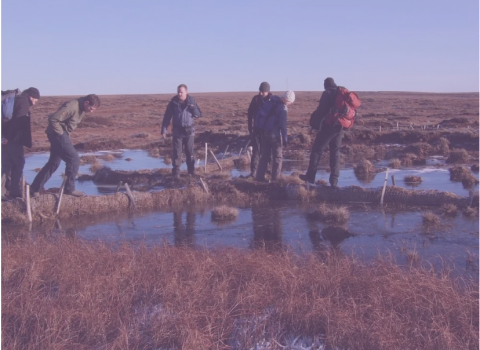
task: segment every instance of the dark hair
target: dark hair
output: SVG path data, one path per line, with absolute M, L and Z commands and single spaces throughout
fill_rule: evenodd
M 40 98 L 40 94 L 38 89 L 34 87 L 31 87 L 23 91 L 31 97 L 35 99 L 39 99 Z
M 184 87 L 183 88 L 188 91 L 188 89 L 186 85 L 185 84 L 181 84 L 177 87 L 177 92 L 180 88 Z
M 96 108 L 100 107 L 101 102 L 98 96 L 94 94 L 90 94 L 84 97 L 84 101 L 90 102 L 89 103 L 89 105 Z

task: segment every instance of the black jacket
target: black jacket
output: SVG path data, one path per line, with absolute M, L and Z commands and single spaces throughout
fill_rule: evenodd
M 31 103 L 28 94 L 22 93 L 15 98 L 13 113 L 11 120 L 2 124 L 2 137 L 5 137 L 8 141 L 12 141 L 27 147 L 32 148 L 31 122 L 30 111 Z
M 173 128 L 173 136 L 179 137 L 177 136 L 194 135 L 194 119 L 201 117 L 202 115 L 201 111 L 193 97 L 188 94 L 185 102 L 181 103 L 178 96 L 174 96 L 168 104 L 163 118 L 161 135 L 165 134 L 170 123 L 172 120 Z
M 317 110 L 318 110 L 320 119 L 322 120 L 330 110 L 334 106 L 338 88 L 337 89 L 337 85 L 334 85 L 329 87 L 323 92 L 318 105 Z

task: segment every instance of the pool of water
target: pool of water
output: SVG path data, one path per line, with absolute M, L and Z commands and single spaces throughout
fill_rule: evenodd
M 349 207 L 350 217 L 347 225 L 337 226 L 310 219 L 307 214 L 315 209 L 317 205 L 284 201 L 274 203 L 264 207 L 238 208 L 238 217 L 230 222 L 219 223 L 212 220 L 211 208 L 187 208 L 173 212 L 151 212 L 76 221 L 64 222 L 52 230 L 44 227 L 33 227 L 32 234 L 65 234 L 90 240 L 101 240 L 113 243 L 125 240 L 136 243 L 144 243 L 148 245 L 165 244 L 178 246 L 185 245 L 200 249 L 208 249 L 225 246 L 246 249 L 254 249 L 259 248 L 268 250 L 291 249 L 299 253 L 306 252 L 314 252 L 321 255 L 332 250 L 347 255 L 354 255 L 366 260 L 374 259 L 379 255 L 392 255 L 399 264 L 407 264 L 407 254 L 413 253 L 439 267 L 444 262 L 453 262 L 461 270 L 478 272 L 478 263 L 472 268 L 467 262 L 474 256 L 474 262 L 478 262 L 479 240 L 479 218 L 466 218 L 460 212 L 454 217 L 441 217 L 441 225 L 433 229 L 425 228 L 422 223 L 422 213 L 418 211 L 405 211 L 376 207 Z M 2 239 L 15 235 L 15 228 L 3 227 Z
M 388 184 L 392 186 L 392 174 L 395 178 L 396 187 L 411 188 L 425 190 L 438 190 L 451 192 L 461 196 L 468 196 L 468 190 L 463 188 L 462 183 L 451 181 L 448 168 L 442 167 L 443 161 L 437 157 L 432 157 L 427 160 L 427 165 L 420 167 L 416 167 L 397 169 L 389 169 Z M 134 171 L 143 169 L 150 170 L 164 168 L 171 169 L 171 164 L 166 164 L 163 158 L 155 158 L 150 156 L 147 151 L 122 149 L 114 151 L 104 151 L 89 153 L 80 153 L 80 156 L 87 155 L 103 156 L 110 153 L 115 155 L 114 159 L 110 161 L 98 159 L 100 163 L 114 170 Z M 357 178 L 350 163 L 340 170 L 339 186 L 355 185 L 370 188 L 382 187 L 385 181 L 385 172 L 381 172 L 366 180 Z M 27 156 L 24 173 L 27 182 L 31 184 L 37 173 L 36 169 L 42 168 L 48 160 L 50 153 L 34 153 Z M 95 184 L 91 181 L 81 181 L 76 180 L 76 188 L 90 195 L 109 194 L 115 192 L 116 185 Z M 293 172 L 304 173 L 308 166 L 308 161 L 299 161 L 284 159 L 282 170 L 283 175 L 289 175 Z M 48 188 L 60 187 L 65 166 L 63 160 L 58 169 L 44 187 Z M 404 182 L 404 177 L 408 175 L 421 176 L 423 181 L 416 186 Z M 249 167 L 231 169 L 231 177 L 245 176 L 249 174 Z M 325 166 L 320 168 L 317 174 L 317 180 L 323 180 L 328 182 L 329 174 Z M 91 174 L 90 164 L 80 165 L 79 174 Z M 382 168 L 387 166 L 387 162 L 380 162 L 375 166 Z M 187 169 L 184 162 L 181 167 L 182 172 Z M 205 160 L 200 160 L 198 166 L 202 167 Z M 158 190 L 163 188 L 159 186 L 151 190 Z M 478 180 L 478 172 L 473 174 Z M 478 186 L 474 189 L 478 191 Z

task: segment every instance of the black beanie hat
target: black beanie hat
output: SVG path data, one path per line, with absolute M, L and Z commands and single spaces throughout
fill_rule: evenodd
M 324 80 L 324 87 L 325 89 L 331 87 L 335 87 L 336 85 L 333 78 L 329 77 Z
M 270 92 L 270 86 L 268 82 L 263 82 L 260 84 L 259 91 L 262 92 Z
M 24 92 L 28 94 L 31 97 L 35 99 L 39 99 L 40 98 L 40 94 L 38 89 L 33 87 L 31 87 L 24 91 Z

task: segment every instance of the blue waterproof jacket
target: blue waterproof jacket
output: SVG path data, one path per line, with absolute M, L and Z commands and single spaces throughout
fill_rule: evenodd
M 188 95 L 186 101 L 182 104 L 178 97 L 179 96 L 174 96 L 168 104 L 163 118 L 161 135 L 165 134 L 170 123 L 172 120 L 173 128 L 172 133 L 174 137 L 177 137 L 194 135 L 194 119 L 202 116 L 200 109 L 192 96 Z

